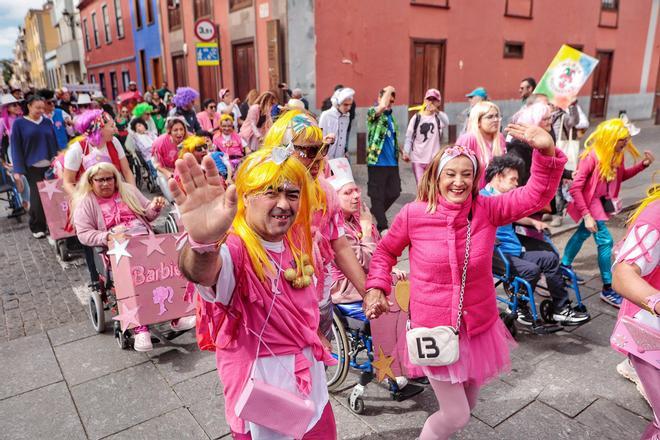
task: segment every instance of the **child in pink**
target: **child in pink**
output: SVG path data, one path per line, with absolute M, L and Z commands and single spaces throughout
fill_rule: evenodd
M 432 175 L 427 188 L 420 188 L 417 201 L 405 205 L 396 217 L 387 235 L 382 238 L 372 258 L 366 285 L 365 308 L 368 318 L 374 318 L 387 309 L 382 293 L 389 295 L 391 288 L 391 270 L 405 248 L 409 248 L 410 268 L 410 324 L 412 328 L 457 325 L 464 260 L 468 260 L 459 339 L 460 356 L 457 362 L 446 366 L 419 367 L 406 359 L 408 373 L 412 376 L 428 376 L 441 409 L 427 418 L 419 440 L 445 439 L 468 424 L 481 385 L 510 367 L 509 349 L 514 343 L 499 317 L 492 277 L 492 257 L 497 227 L 514 221 L 538 210 L 553 197 L 566 160 L 565 155 L 555 149 L 550 135 L 538 127 L 511 125 L 509 129 L 513 137 L 533 139 L 531 143 L 537 150 L 533 154 L 532 176 L 527 185 L 497 197 L 483 197 L 478 194 L 479 165 L 476 156 L 467 148 L 460 146 L 443 149 L 434 159 L 427 171 Z M 469 257 L 466 253 L 468 224 L 471 230 Z
M 655 330 L 655 339 L 656 347 L 660 340 L 660 258 L 660 188 L 656 187 L 654 192 L 645 200 L 633 216 L 634 220 L 619 251 L 613 267 L 613 283 L 616 289 L 624 298 L 618 317 L 617 328 L 623 316 L 633 318 L 642 322 Z M 626 349 L 633 341 L 621 341 L 614 331 L 611 341 L 614 349 L 627 355 L 635 370 L 654 414 L 654 418 L 642 436 L 641 440 L 651 440 L 660 439 L 660 350 L 652 350 L 646 351 L 656 363 L 647 362 Z

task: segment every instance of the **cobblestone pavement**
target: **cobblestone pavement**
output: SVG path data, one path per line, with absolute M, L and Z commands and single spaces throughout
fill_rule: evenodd
M 177 340 L 176 345 L 157 348 L 148 354 L 119 350 L 110 333 L 96 334 L 89 323 L 85 305 L 88 276 L 81 259 L 72 264 L 60 264 L 49 241 L 32 239 L 25 220 L 20 224 L 3 217 L 0 205 L 0 340 L 0 439 L 204 439 L 229 438 L 223 415 L 224 405 L 212 354 L 199 352 L 190 332 Z M 593 319 L 588 324 L 547 336 L 534 336 L 521 329 L 517 337 L 518 345 L 512 356 L 512 371 L 485 386 L 468 427 L 455 437 L 459 439 L 636 439 L 653 415 L 632 384 L 618 375 L 614 367 L 623 359 L 608 346 L 617 311 L 598 299 L 600 288 L 593 241 L 588 240 L 574 266 L 589 281 L 580 289 Z M 366 412 L 358 417 L 348 409 L 347 398 L 358 377 L 350 373 L 345 388 L 331 396 L 341 439 L 415 439 L 426 417 L 438 408 L 431 389 L 405 402 L 392 402 L 386 389 L 371 383 L 365 395 Z M 650 172 L 624 185 L 624 200 L 638 200 L 650 178 Z M 405 193 L 389 213 L 392 217 L 413 195 L 409 167 L 401 167 Z M 641 132 L 647 136 L 636 141 L 642 149 L 652 147 L 659 157 L 656 141 L 660 129 L 653 127 Z M 611 232 L 615 239 L 622 237 L 625 229 L 621 218 L 611 221 Z M 561 249 L 571 234 L 556 235 L 555 243 Z M 363 183 L 364 167 L 356 167 L 356 180 Z M 407 267 L 406 255 L 402 256 L 400 267 Z

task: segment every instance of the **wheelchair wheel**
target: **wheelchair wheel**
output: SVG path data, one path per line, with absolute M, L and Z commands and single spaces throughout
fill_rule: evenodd
M 345 380 L 349 370 L 350 358 L 349 359 L 350 346 L 344 325 L 339 317 L 333 313 L 333 319 L 332 330 L 333 334 L 332 349 L 332 355 L 339 363 L 335 366 L 327 367 L 326 372 L 328 391 L 335 391 Z
M 505 311 L 501 311 L 500 313 L 500 317 L 504 323 L 506 327 L 512 336 L 514 339 L 517 333 L 517 329 L 515 325 L 515 317 L 513 313 L 508 313 Z
M 348 400 L 350 411 L 358 415 L 363 413 L 365 408 L 364 400 L 360 397 L 353 399 L 349 396 Z
M 552 301 L 548 299 L 541 301 L 540 308 L 540 315 L 543 320 L 547 323 L 555 323 L 555 320 L 553 318 L 554 310 L 554 306 Z
M 175 214 L 171 213 L 167 216 L 165 223 L 165 229 L 166 233 L 170 233 L 170 234 L 179 232 L 179 229 L 175 218 Z
M 103 333 L 105 330 L 105 322 L 104 305 L 102 300 L 101 295 L 98 291 L 92 291 L 90 296 L 89 307 L 90 318 L 93 326 L 97 333 Z

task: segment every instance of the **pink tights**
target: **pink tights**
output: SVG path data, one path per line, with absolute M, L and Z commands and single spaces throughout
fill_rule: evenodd
M 447 381 L 440 381 L 429 378 L 430 383 L 434 391 L 437 400 L 439 404 L 439 410 L 428 417 L 423 427 L 419 440 L 446 440 L 454 433 L 465 427 L 470 422 L 470 412 L 476 405 L 479 390 L 479 386 L 469 383 L 459 383 L 453 384 Z

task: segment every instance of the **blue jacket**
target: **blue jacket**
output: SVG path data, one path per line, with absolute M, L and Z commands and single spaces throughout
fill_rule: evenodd
M 512 223 L 498 227 L 496 231 L 496 238 L 499 242 L 500 250 L 505 254 L 520 257 L 523 251 L 523 247 L 516 233 Z M 499 194 L 489 186 L 487 186 L 480 191 L 480 194 L 484 196 L 498 196 Z
M 12 126 L 11 141 L 10 140 L 14 172 L 22 174 L 26 174 L 27 168 L 42 160 L 52 161 L 59 151 L 52 122 L 47 117 L 42 117 L 41 123 L 37 124 L 24 118 L 17 119 Z

